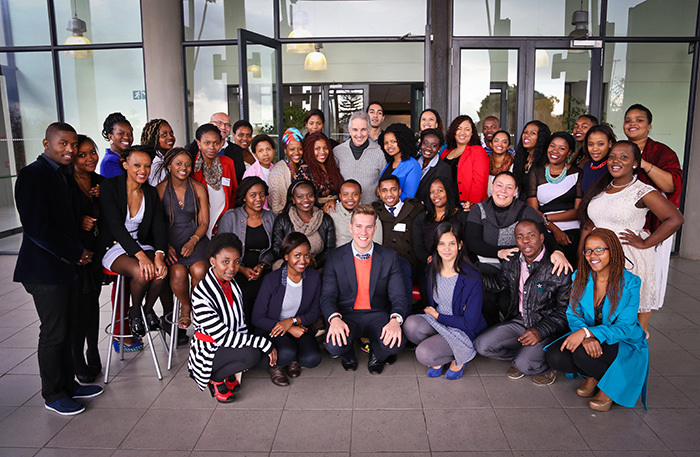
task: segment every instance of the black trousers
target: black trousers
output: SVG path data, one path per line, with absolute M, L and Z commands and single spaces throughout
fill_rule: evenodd
M 489 327 L 493 326 L 501 322 L 501 315 L 507 317 L 510 305 L 510 291 L 506 290 L 499 292 L 492 292 L 483 290 L 482 313 Z
M 87 375 L 93 370 L 98 373 L 101 369 L 101 361 L 98 348 L 99 326 L 99 290 L 83 293 L 82 284 L 75 282 L 71 288 L 71 319 L 69 323 L 70 327 L 73 365 L 76 374 Z
M 261 350 L 251 347 L 236 348 L 220 347 L 216 352 L 212 364 L 212 372 L 210 377 L 211 381 L 220 382 L 226 378 L 235 374 L 249 369 L 257 365 L 264 355 Z
M 71 318 L 70 291 L 70 285 L 62 285 L 23 283 L 25 290 L 32 296 L 40 321 L 40 328 L 38 348 L 37 352 L 42 386 L 42 397 L 49 403 L 71 395 L 78 386 L 74 378 L 74 373 L 69 326 Z
M 345 313 L 342 318 L 349 328 L 349 335 L 347 339 L 347 344 L 338 346 L 334 345 L 328 341 L 324 343 L 326 349 L 331 356 L 342 356 L 348 358 L 354 357 L 354 341 L 361 337 L 369 337 L 371 349 L 378 360 L 383 361 L 390 356 L 397 354 L 402 350 L 405 343 L 405 335 L 402 335 L 401 344 L 390 348 L 383 343 L 380 338 L 382 329 L 389 321 L 389 313 L 381 311 L 370 311 L 366 312 Z
M 270 339 L 277 350 L 277 366 L 283 367 L 287 366 L 293 361 L 297 361 L 302 367 L 311 368 L 315 367 L 320 364 L 322 358 L 320 349 L 313 333 L 310 328 L 306 333 L 299 338 L 296 338 L 288 334 L 272 338 Z
M 604 343 L 601 344 L 602 350 L 602 355 L 598 358 L 593 358 L 588 355 L 581 344 L 573 353 L 567 349 L 560 351 L 561 343 L 558 342 L 547 349 L 546 356 L 547 363 L 554 369 L 561 372 L 570 373 L 575 373 L 600 380 L 617 357 L 618 351 L 618 343 L 611 345 Z

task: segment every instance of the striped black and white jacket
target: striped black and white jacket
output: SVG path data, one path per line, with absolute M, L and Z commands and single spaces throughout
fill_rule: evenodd
M 188 367 L 190 374 L 202 390 L 206 388 L 211 375 L 214 356 L 219 347 L 241 348 L 250 346 L 269 354 L 272 349 L 272 344 L 266 337 L 249 334 L 244 319 L 241 292 L 235 281 L 231 281 L 233 296 L 233 306 L 229 305 L 225 295 L 211 268 L 206 276 L 195 288 L 192 294 L 192 319 L 196 331 L 211 337 L 216 343 L 206 342 L 196 338 L 192 339 L 189 356 Z

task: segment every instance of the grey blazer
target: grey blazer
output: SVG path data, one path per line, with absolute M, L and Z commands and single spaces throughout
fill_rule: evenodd
M 248 215 L 243 206 L 227 210 L 221 217 L 218 226 L 217 233 L 233 233 L 238 236 L 243 246 L 242 258 L 245 254 L 245 248 L 247 221 Z M 274 260 L 274 256 L 272 248 L 272 233 L 274 221 L 276 216 L 272 211 L 263 209 L 262 220 L 262 224 L 270 242 L 269 246 L 260 252 L 260 262 L 264 263 L 271 266 Z

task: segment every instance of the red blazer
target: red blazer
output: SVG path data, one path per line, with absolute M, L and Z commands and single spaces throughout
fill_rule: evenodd
M 229 209 L 233 208 L 238 184 L 236 176 L 236 172 L 233 160 L 226 156 L 218 156 L 222 166 L 223 171 L 221 179 L 228 178 L 228 186 L 224 185 L 226 202 L 224 209 L 219 217 L 225 213 Z M 193 172 L 192 177 L 206 187 L 208 187 L 202 171 L 197 172 Z
M 679 208 L 683 184 L 683 172 L 677 154 L 665 144 L 654 141 L 649 137 L 642 152 L 642 158 L 657 167 L 672 174 L 675 191 L 666 195 L 669 201 Z M 652 232 L 656 230 L 661 222 L 649 211 L 647 218 L 647 224 L 645 228 L 650 228 Z M 638 174 L 640 181 L 653 186 L 660 192 L 660 191 L 642 169 Z
M 460 201 L 469 201 L 472 203 L 478 203 L 487 199 L 488 195 L 487 191 L 489 172 L 489 161 L 488 156 L 483 147 L 479 145 L 467 145 L 458 162 L 457 173 L 457 183 L 459 198 Z M 442 160 L 449 154 L 452 149 L 447 149 L 441 155 Z

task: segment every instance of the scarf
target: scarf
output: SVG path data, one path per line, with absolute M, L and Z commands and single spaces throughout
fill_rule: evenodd
M 349 145 L 355 159 L 358 160 L 361 158 L 362 154 L 364 151 L 369 145 L 369 139 L 365 141 L 362 145 L 356 147 L 351 138 Z
M 207 166 L 206 162 L 203 160 L 201 152 L 196 156 L 194 171 L 197 172 L 202 171 L 206 182 L 208 186 L 217 191 L 221 190 L 222 182 L 223 168 L 219 158 L 217 155 L 214 159 L 211 167 Z
M 504 153 L 504 159 L 500 167 L 496 166 L 493 160 L 490 160 L 489 171 L 490 175 L 494 176 L 503 171 L 508 171 L 513 163 L 514 157 L 508 153 Z M 495 157 L 493 152 L 489 157 Z
M 322 222 L 324 213 L 321 209 L 314 207 L 312 211 L 312 216 L 310 222 L 306 223 L 301 220 L 295 207 L 291 207 L 288 213 L 294 228 L 294 231 L 301 232 L 308 237 L 310 244 L 310 254 L 314 256 L 320 253 L 324 248 L 324 242 L 319 233 L 319 229 Z

